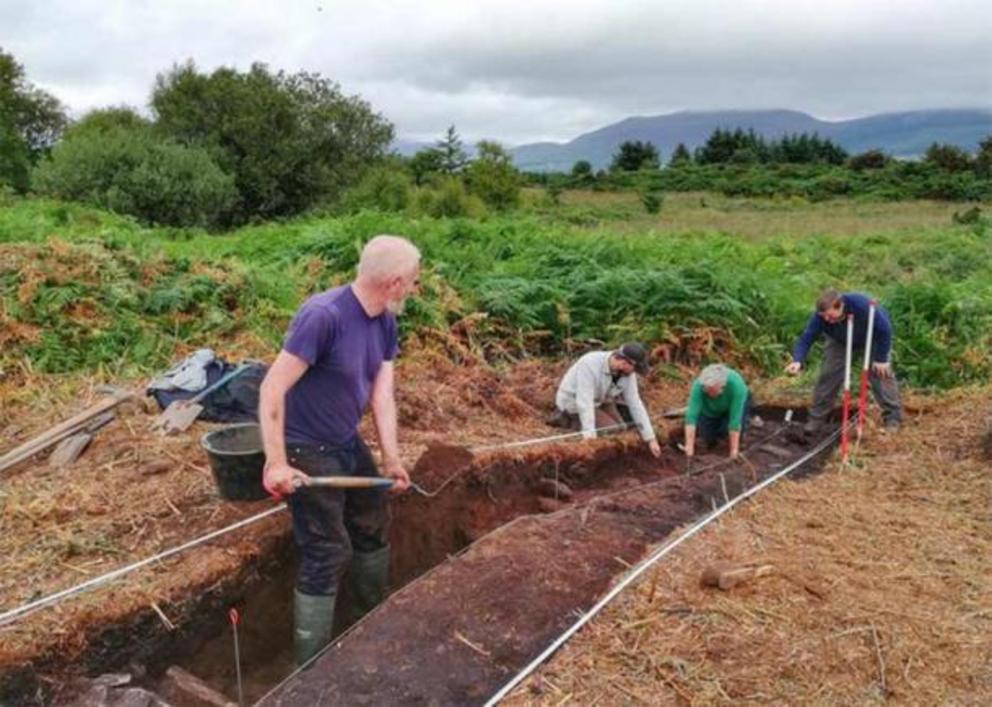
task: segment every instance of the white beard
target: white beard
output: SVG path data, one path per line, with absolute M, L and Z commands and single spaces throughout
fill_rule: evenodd
M 400 300 L 392 300 L 386 303 L 386 309 L 395 316 L 402 315 L 405 309 L 407 298 L 404 298 Z

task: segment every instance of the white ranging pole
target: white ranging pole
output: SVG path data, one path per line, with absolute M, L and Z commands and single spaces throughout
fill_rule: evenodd
M 876 307 L 876 300 L 870 301 L 865 347 L 864 362 L 861 377 L 858 404 L 858 414 L 856 430 L 856 439 L 859 444 L 862 438 L 867 406 L 867 394 L 869 382 L 873 340 L 873 335 Z
M 852 314 L 847 314 L 847 335 L 845 357 L 845 367 L 841 433 L 841 450 L 842 462 L 846 465 L 848 461 L 849 439 L 849 425 L 851 396 L 850 392 L 853 346 L 853 329 L 854 319 Z
M 854 320 L 853 315 L 847 315 L 847 326 L 846 354 L 845 369 L 844 389 L 850 391 L 853 353 L 853 328 Z

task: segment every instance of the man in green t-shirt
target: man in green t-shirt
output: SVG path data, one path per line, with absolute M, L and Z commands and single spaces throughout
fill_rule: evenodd
M 729 436 L 729 454 L 731 459 L 738 458 L 741 437 L 748 425 L 751 407 L 751 400 L 748 388 L 742 376 L 736 371 L 722 364 L 711 364 L 704 369 L 692 385 L 685 417 L 685 454 L 690 458 L 694 456 L 697 436 L 709 444 L 715 444 Z

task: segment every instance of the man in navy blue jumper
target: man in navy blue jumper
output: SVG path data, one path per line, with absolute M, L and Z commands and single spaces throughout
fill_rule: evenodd
M 805 329 L 795 345 L 791 363 L 784 369 L 791 375 L 798 374 L 813 343 L 823 334 L 826 338 L 822 366 L 814 389 L 813 400 L 806 431 L 814 434 L 820 431 L 834 406 L 837 395 L 843 387 L 847 337 L 847 314 L 853 315 L 852 380 L 857 382 L 864 359 L 871 298 L 861 293 L 840 293 L 832 288 L 821 293 L 816 303 L 816 310 L 810 317 Z M 898 385 L 891 363 L 892 326 L 887 312 L 876 304 L 869 379 L 872 392 L 882 411 L 883 425 L 890 430 L 896 430 L 902 422 L 902 409 Z
M 339 580 L 347 567 L 354 620 L 384 599 L 388 579 L 389 557 L 386 494 L 380 489 L 350 489 L 308 488 L 310 477 L 343 475 L 380 476 L 376 464 L 357 429 L 367 405 L 371 405 L 382 457 L 383 475 L 393 479 L 396 491 L 407 488 L 410 480 L 399 457 L 393 362 L 397 352 L 396 315 L 418 287 L 420 253 L 407 239 L 384 235 L 371 239 L 362 251 L 354 282 L 311 296 L 297 312 L 290 325 L 281 350 L 261 386 L 259 413 L 266 459 L 263 481 L 269 492 L 288 498 L 299 561 L 294 601 L 294 642 L 297 665 L 304 663 L 330 641 Z

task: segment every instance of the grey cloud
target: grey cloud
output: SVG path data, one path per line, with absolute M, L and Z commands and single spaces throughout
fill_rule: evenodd
M 981 0 L 895 0 L 872 2 L 799 0 L 720 2 L 715 0 L 524 2 L 465 2 L 369 0 L 360 3 L 248 0 L 186 0 L 107 3 L 83 0 L 9 0 L 0 9 L 0 44 L 24 62 L 31 78 L 80 110 L 113 102 L 145 106 L 156 73 L 190 57 L 206 70 L 224 64 L 244 68 L 257 59 L 280 69 L 318 71 L 340 82 L 347 92 L 361 93 L 397 125 L 398 134 L 414 137 L 436 136 L 452 122 L 469 138 L 492 137 L 511 143 L 552 138 L 562 140 L 629 114 L 654 114 L 684 109 L 789 107 L 829 118 L 922 107 L 992 105 L 992 6 Z

